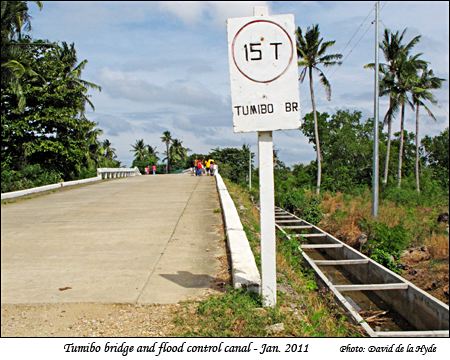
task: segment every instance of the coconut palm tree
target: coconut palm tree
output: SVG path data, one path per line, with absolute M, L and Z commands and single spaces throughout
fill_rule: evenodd
M 405 105 L 408 104 L 414 110 L 414 103 L 409 99 L 408 95 L 412 92 L 417 74 L 418 71 L 426 67 L 426 62 L 419 58 L 422 54 L 417 54 L 413 56 L 408 56 L 404 52 L 400 57 L 396 79 L 394 79 L 394 84 L 392 88 L 393 98 L 393 107 L 400 107 L 401 111 L 400 120 L 400 134 L 399 155 L 398 162 L 397 183 L 397 187 L 401 188 L 404 139 L 404 131 Z
M 136 140 L 136 142 L 134 145 L 130 145 L 132 146 L 132 150 L 129 150 L 135 153 L 134 154 L 135 161 L 142 161 L 145 159 L 146 155 L 146 146 L 143 139 Z
M 166 167 L 166 173 L 169 173 L 170 154 L 169 148 L 170 144 L 172 141 L 173 140 L 171 135 L 169 131 L 165 131 L 164 130 L 163 135 L 160 140 L 166 144 L 166 162 L 167 160 Z
M 69 45 L 65 42 L 62 42 L 62 46 L 58 48 L 58 54 L 61 62 L 65 65 L 63 75 L 65 79 L 68 83 L 68 88 L 73 88 L 80 85 L 83 89 L 83 97 L 85 101 L 82 104 L 79 110 L 83 114 L 85 110 L 85 103 L 87 102 L 92 109 L 92 110 L 96 110 L 93 104 L 90 100 L 90 95 L 87 95 L 87 91 L 90 89 L 101 91 L 101 86 L 91 82 L 81 79 L 81 74 L 88 62 L 87 60 L 83 60 L 79 64 L 77 59 L 76 50 L 73 43 Z
M 421 106 L 425 109 L 430 117 L 436 120 L 435 116 L 427 106 L 425 102 L 430 102 L 433 104 L 437 104 L 437 102 L 430 90 L 441 88 L 442 84 L 445 79 L 434 76 L 433 70 L 427 68 L 423 68 L 414 81 L 412 89 L 412 99 L 416 112 L 416 129 L 415 133 L 416 153 L 415 167 L 416 187 L 418 193 L 420 193 L 419 154 L 419 111 Z
M 317 177 L 316 194 L 319 195 L 321 182 L 321 156 L 319 134 L 316 106 L 314 93 L 313 74 L 313 69 L 318 73 L 320 81 L 325 89 L 328 101 L 331 97 L 331 86 L 323 71 L 318 66 L 328 67 L 342 64 L 338 61 L 342 58 L 342 54 L 326 54 L 330 47 L 334 45 L 336 41 L 325 41 L 320 36 L 319 26 L 316 24 L 310 28 L 308 27 L 304 35 L 300 27 L 298 27 L 296 32 L 298 64 L 302 69 L 299 80 L 303 82 L 308 73 L 312 107 L 314 120 L 315 143 L 317 158 Z
M 153 157 L 157 161 L 159 160 L 157 148 L 156 146 L 154 147 L 153 147 L 150 145 L 146 145 L 147 152 L 150 157 Z
M 2 46 L 6 40 L 11 40 L 15 39 L 20 40 L 22 37 L 22 28 L 29 32 L 31 29 L 31 24 L 30 20 L 31 18 L 28 13 L 28 1 L 2 1 L 1 4 L 1 32 Z M 32 1 L 38 6 L 39 10 L 41 10 L 43 6 L 42 1 Z
M 386 156 L 383 178 L 382 182 L 386 186 L 388 179 L 392 131 L 392 120 L 398 112 L 400 108 L 398 99 L 395 98 L 396 90 L 396 83 L 399 72 L 399 65 L 405 55 L 406 57 L 411 50 L 420 40 L 421 36 L 416 36 L 406 44 L 402 43 L 407 29 L 404 29 L 400 34 L 398 30 L 394 33 L 385 28 L 383 40 L 379 45 L 387 62 L 379 64 L 382 77 L 379 85 L 380 89 L 379 97 L 389 95 L 389 106 L 384 119 L 384 125 L 387 125 L 388 129 Z M 375 64 L 371 63 L 364 66 L 367 68 L 374 68 Z
M 31 25 L 27 1 L 1 1 L 1 78 L 2 84 L 9 84 L 13 93 L 17 99 L 20 112 L 25 108 L 26 102 L 22 86 L 22 78 L 24 75 L 33 76 L 39 76 L 36 72 L 32 70 L 29 64 L 25 61 L 24 50 L 25 46 L 43 46 L 44 42 L 36 43 L 32 43 L 28 37 L 23 41 L 22 34 L 22 30 L 31 31 Z M 43 5 L 41 1 L 33 1 L 41 11 Z
M 109 160 L 114 160 L 116 157 L 116 149 L 112 147 L 112 143 L 108 140 L 110 139 L 105 139 L 102 143 L 103 153 L 104 157 Z
M 103 154 L 101 152 L 101 145 L 99 141 L 98 142 L 98 137 L 102 135 L 103 131 L 101 129 L 93 127 L 86 132 L 83 134 L 86 141 L 85 158 L 87 168 L 98 167 L 99 163 L 100 163 L 100 159 Z
M 188 156 L 187 153 L 188 151 L 189 150 L 182 145 L 182 141 L 178 139 L 173 139 L 173 141 L 169 151 L 170 152 L 171 164 L 176 164 L 174 165 L 178 167 L 185 163 L 185 162 Z

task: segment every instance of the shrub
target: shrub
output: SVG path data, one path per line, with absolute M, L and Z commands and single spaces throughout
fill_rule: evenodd
M 313 224 L 318 224 L 323 217 L 322 211 L 320 207 L 321 200 L 310 192 L 302 189 L 295 189 L 287 190 L 277 192 L 277 201 L 278 205 L 288 211 L 297 215 L 303 219 Z
M 97 176 L 97 169 L 95 168 L 82 168 L 79 173 L 78 175 L 78 179 L 84 179 L 93 177 Z
M 421 191 L 419 194 L 416 189 L 415 178 L 411 176 L 403 179 L 401 188 L 397 188 L 397 186 L 393 185 L 383 190 L 381 194 L 382 198 L 392 201 L 398 205 L 415 206 L 428 206 L 441 205 L 443 200 L 444 199 L 448 199 L 448 189 L 444 189 L 438 180 L 432 178 L 432 174 L 428 171 L 423 171 L 421 178 Z
M 31 165 L 26 165 L 19 171 L 7 169 L 2 169 L 1 178 L 1 192 L 7 192 L 21 190 L 60 182 L 62 179 L 61 175 L 58 171 L 47 170 L 43 168 L 38 164 Z
M 311 197 L 307 203 L 306 203 L 301 215 L 303 219 L 315 225 L 316 225 L 322 220 L 323 216 L 323 214 L 321 210 L 320 205 L 321 202 L 319 198 L 315 197 L 312 198 Z
M 374 221 L 364 220 L 361 224 L 362 229 L 367 233 L 368 239 L 367 243 L 365 247 L 366 251 L 371 258 L 390 269 L 396 272 L 399 272 L 398 263 L 401 253 L 410 244 L 410 233 L 401 225 L 397 225 L 393 227 L 390 227 L 383 223 Z

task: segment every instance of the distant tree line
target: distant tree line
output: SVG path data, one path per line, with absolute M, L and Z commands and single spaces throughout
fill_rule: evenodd
M 17 190 L 65 180 L 79 179 L 96 175 L 96 167 L 119 167 L 120 163 L 116 158 L 115 150 L 109 140 L 100 141 L 99 137 L 102 133 L 97 124 L 86 117 L 86 106 L 95 109 L 88 93 L 90 89 L 101 91 L 101 87 L 82 78 L 82 72 L 87 64 L 87 60 L 78 61 L 74 44 L 58 43 L 34 39 L 27 34 L 31 27 L 28 5 L 26 1 L 1 1 L 1 124 L 2 132 L 1 155 L 1 192 Z M 41 2 L 35 2 L 39 8 L 43 8 Z
M 136 144 L 132 145 L 132 151 L 134 154 L 134 158 L 132 163 L 132 167 L 138 167 L 142 174 L 147 166 L 157 165 L 157 169 L 158 173 L 162 173 L 177 172 L 185 169 L 189 167 L 186 163 L 188 159 L 188 152 L 190 149 L 183 146 L 183 142 L 177 138 L 173 138 L 170 131 L 164 131 L 161 137 L 161 141 L 165 144 L 166 151 L 162 154 L 166 156 L 161 159 L 166 164 L 158 163 L 159 159 L 157 148 L 145 143 L 143 139 L 136 140 Z

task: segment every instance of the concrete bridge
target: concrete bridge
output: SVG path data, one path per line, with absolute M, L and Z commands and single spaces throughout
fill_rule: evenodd
M 30 199 L 19 199 L 1 206 L 1 304 L 28 304 L 70 302 L 120 303 L 174 303 L 198 296 L 211 286 L 220 269 L 219 257 L 226 257 L 223 227 L 215 181 L 212 177 L 195 177 L 187 175 L 156 175 L 125 178 L 93 183 L 79 187 L 36 196 Z

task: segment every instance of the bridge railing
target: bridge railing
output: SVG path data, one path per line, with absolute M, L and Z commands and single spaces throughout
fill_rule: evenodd
M 98 168 L 97 171 L 97 176 L 101 176 L 101 179 L 122 178 L 125 177 L 133 176 L 137 176 L 141 175 L 140 170 L 136 167 L 133 168 Z
M 105 179 L 121 178 L 141 175 L 140 170 L 137 167 L 133 168 L 97 168 L 97 176 L 95 177 L 84 179 L 65 182 L 60 182 L 55 184 L 51 184 L 33 188 L 4 193 L 1 194 L 1 200 L 15 198 L 36 193 L 57 189 L 64 187 L 72 186 L 87 183 L 98 181 Z

